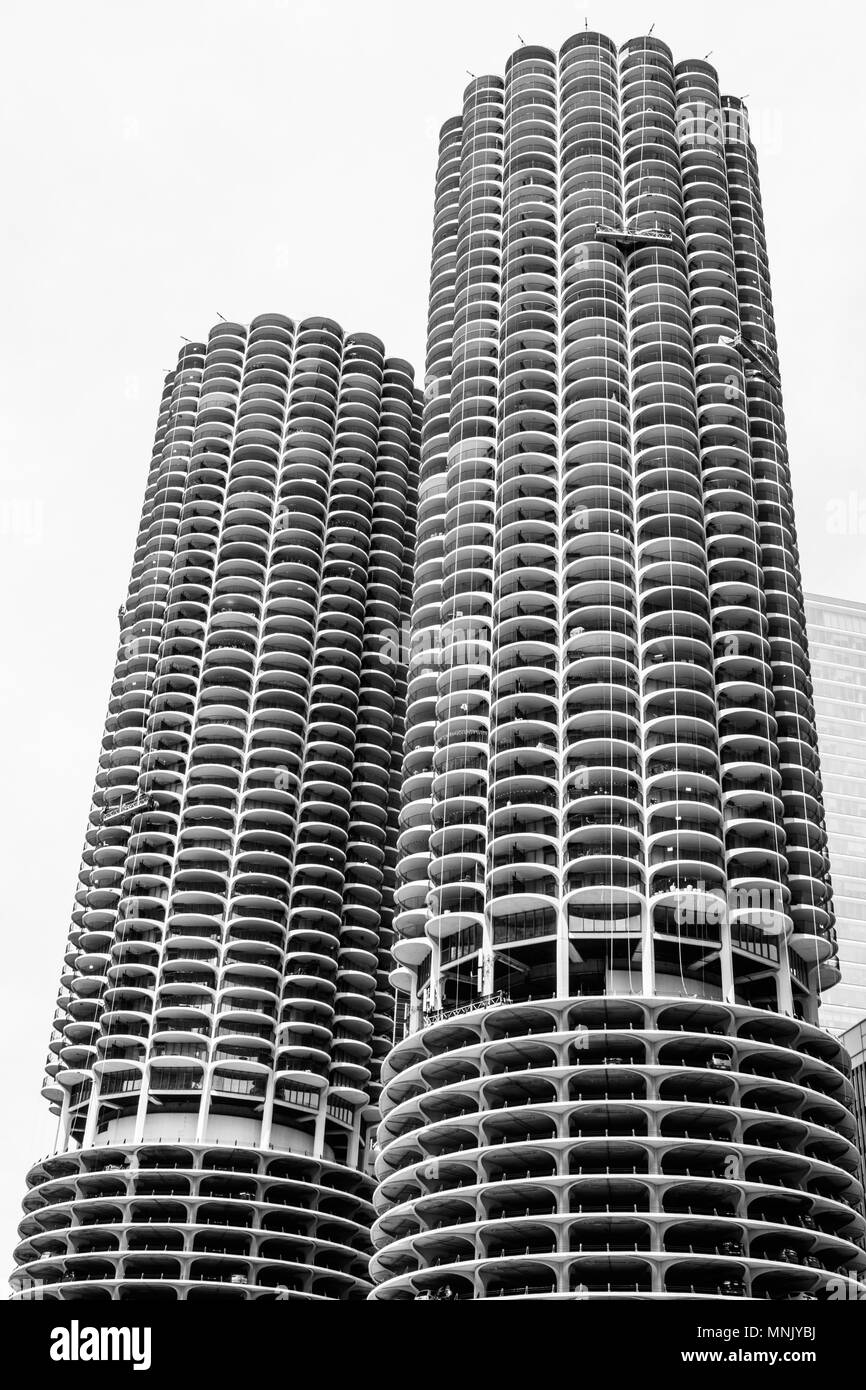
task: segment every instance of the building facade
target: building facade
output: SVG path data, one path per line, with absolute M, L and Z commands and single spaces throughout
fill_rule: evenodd
M 841 980 L 822 1000 L 821 1022 L 839 1034 L 866 1018 L 866 605 L 817 595 L 806 595 L 805 602 L 815 709 L 820 746 L 823 793 L 830 852 Z
M 373 1268 L 377 1299 L 529 1297 L 818 1299 L 865 1262 L 849 1065 L 838 1042 L 817 1026 L 820 992 L 839 979 L 795 530 L 756 157 L 741 101 L 723 95 L 707 61 L 677 62 L 658 38 L 638 37 L 618 49 L 604 34 L 581 32 L 556 51 L 525 45 L 511 56 L 504 76 L 475 77 L 441 134 L 436 190 L 427 365 L 393 983 L 409 1001 L 409 1029 L 384 1066 Z
M 409 607 L 421 405 L 410 368 L 367 334 L 346 335 L 331 320 L 264 315 L 248 326 L 220 322 L 205 343 L 186 346 L 165 383 L 129 589 L 120 616 L 120 642 L 49 1057 L 45 1095 L 59 1115 L 58 1149 L 30 1171 L 12 1296 L 28 1298 L 362 1298 L 366 1295 L 372 1182 L 364 1172 L 381 1062 L 393 1038 L 393 998 L 388 985 L 405 690 L 398 633 Z
M 866 1019 L 862 1019 L 842 1035 L 842 1042 L 850 1057 L 852 1070 L 852 1080 L 854 1091 L 853 1108 L 857 1129 L 857 1141 L 860 1154 L 860 1180 L 866 1187 Z

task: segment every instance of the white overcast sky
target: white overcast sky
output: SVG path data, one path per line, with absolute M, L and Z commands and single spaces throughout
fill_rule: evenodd
M 556 47 L 585 22 L 621 43 L 654 27 L 679 58 L 711 54 L 725 92 L 747 95 L 759 151 L 805 586 L 827 594 L 866 600 L 866 481 L 863 474 L 864 262 L 864 9 L 859 3 L 731 0 L 715 5 L 658 0 L 562 3 L 557 0 L 363 0 L 6 0 L 1 106 L 4 196 L 0 224 L 3 293 L 0 405 L 3 643 L 5 918 L 3 926 L 0 1247 L 8 1267 L 26 1166 L 51 1148 L 54 1133 L 39 1088 L 117 639 L 116 609 L 124 596 L 162 379 L 185 337 L 202 339 L 219 314 L 245 322 L 263 311 L 331 315 L 349 330 L 373 331 L 421 374 L 436 143 L 440 123 L 459 110 L 468 73 L 500 72 L 519 39 Z

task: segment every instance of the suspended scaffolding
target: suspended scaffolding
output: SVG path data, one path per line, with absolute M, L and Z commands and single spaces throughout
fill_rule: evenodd
M 777 388 L 781 389 L 781 378 L 766 347 L 746 337 L 741 332 L 732 337 L 720 337 L 719 343 L 734 348 L 752 369 L 751 375 L 759 377 L 769 382 Z
M 668 245 L 672 243 L 672 233 L 657 223 L 645 228 L 635 228 L 627 224 L 622 228 L 596 223 L 595 231 L 596 239 L 614 244 L 625 253 L 657 245 Z
M 159 808 L 159 803 L 154 797 L 150 796 L 137 795 L 134 799 L 120 805 L 117 809 L 104 815 L 101 824 L 105 827 L 114 828 L 131 824 L 132 820 L 139 815 Z

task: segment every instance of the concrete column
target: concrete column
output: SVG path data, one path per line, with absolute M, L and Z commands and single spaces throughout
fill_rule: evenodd
M 431 1010 L 438 1010 L 442 1008 L 441 954 L 441 943 L 436 940 L 433 944 L 430 977 L 430 1004 Z
M 349 1167 L 354 1168 L 358 1167 L 358 1162 L 360 1143 L 361 1115 L 361 1110 L 359 1107 L 355 1112 L 353 1118 L 352 1129 L 347 1154 L 347 1163 Z
M 315 1125 L 313 1145 L 313 1157 L 323 1158 L 325 1141 L 325 1129 L 327 1117 L 327 1090 L 322 1090 L 319 1094 L 319 1109 Z
M 270 1145 L 273 1116 L 274 1097 L 276 1080 L 275 1073 L 271 1071 L 268 1077 L 263 1105 L 263 1109 L 260 1139 L 260 1146 L 264 1149 Z
M 93 1087 L 90 1097 L 84 1131 L 81 1144 L 82 1148 L 92 1147 L 95 1138 L 99 1107 L 99 1098 L 100 1078 L 93 1077 Z
M 211 1089 L 212 1071 L 211 1067 L 207 1067 L 204 1072 L 203 1078 L 202 1095 L 199 1110 L 195 1140 L 196 1143 L 204 1143 L 206 1137 L 205 1133 L 209 1109 Z
M 793 1001 L 793 993 L 791 981 L 788 944 L 785 936 L 780 937 L 779 964 L 780 968 L 776 975 L 777 999 L 777 1005 L 779 1012 L 793 1017 L 794 1012 Z
M 61 1109 L 58 1124 L 57 1148 L 62 1151 L 69 1147 L 69 1138 L 71 1121 L 70 1098 L 70 1090 L 64 1086 L 61 1102 Z
M 722 997 L 725 1002 L 735 1003 L 735 990 L 732 959 L 731 934 L 730 923 L 726 912 L 720 930 L 721 947 L 720 952 L 720 962 Z
M 133 1140 L 136 1145 L 143 1142 L 149 1095 L 149 1064 L 144 1070 L 142 1077 L 142 1084 L 137 1107 Z
M 421 992 L 415 988 L 410 995 L 408 1017 L 408 1032 L 412 1033 L 418 1030 L 421 1025 L 422 1010 L 421 1009 Z
M 655 968 L 653 926 L 653 909 L 645 900 L 641 907 L 642 979 L 642 993 L 646 996 L 652 996 L 655 992 Z
M 493 994 L 494 986 L 494 954 L 492 944 L 486 941 L 485 942 L 480 959 L 479 983 L 481 996 Z
M 556 955 L 556 997 L 560 999 L 566 999 L 570 997 L 570 960 L 569 951 L 570 943 L 567 912 L 562 911 L 560 917 L 557 934 Z

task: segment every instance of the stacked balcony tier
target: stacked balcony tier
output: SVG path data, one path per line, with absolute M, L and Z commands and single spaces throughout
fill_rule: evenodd
M 30 1171 L 16 1257 L 20 1266 L 12 1280 L 15 1298 L 65 1301 L 215 1299 L 236 1301 L 283 1298 L 359 1300 L 367 1295 L 372 1182 L 342 1165 L 293 1154 L 233 1146 L 156 1145 L 105 1145 L 46 1158 Z
M 849 1067 L 840 1045 L 820 1029 L 756 1010 L 695 1000 L 663 1001 L 636 998 L 549 1002 L 479 1009 L 426 1028 L 400 1043 L 390 1057 L 384 1090 L 373 1265 L 377 1299 L 589 1298 L 818 1300 L 860 1296 L 866 1262 Z

